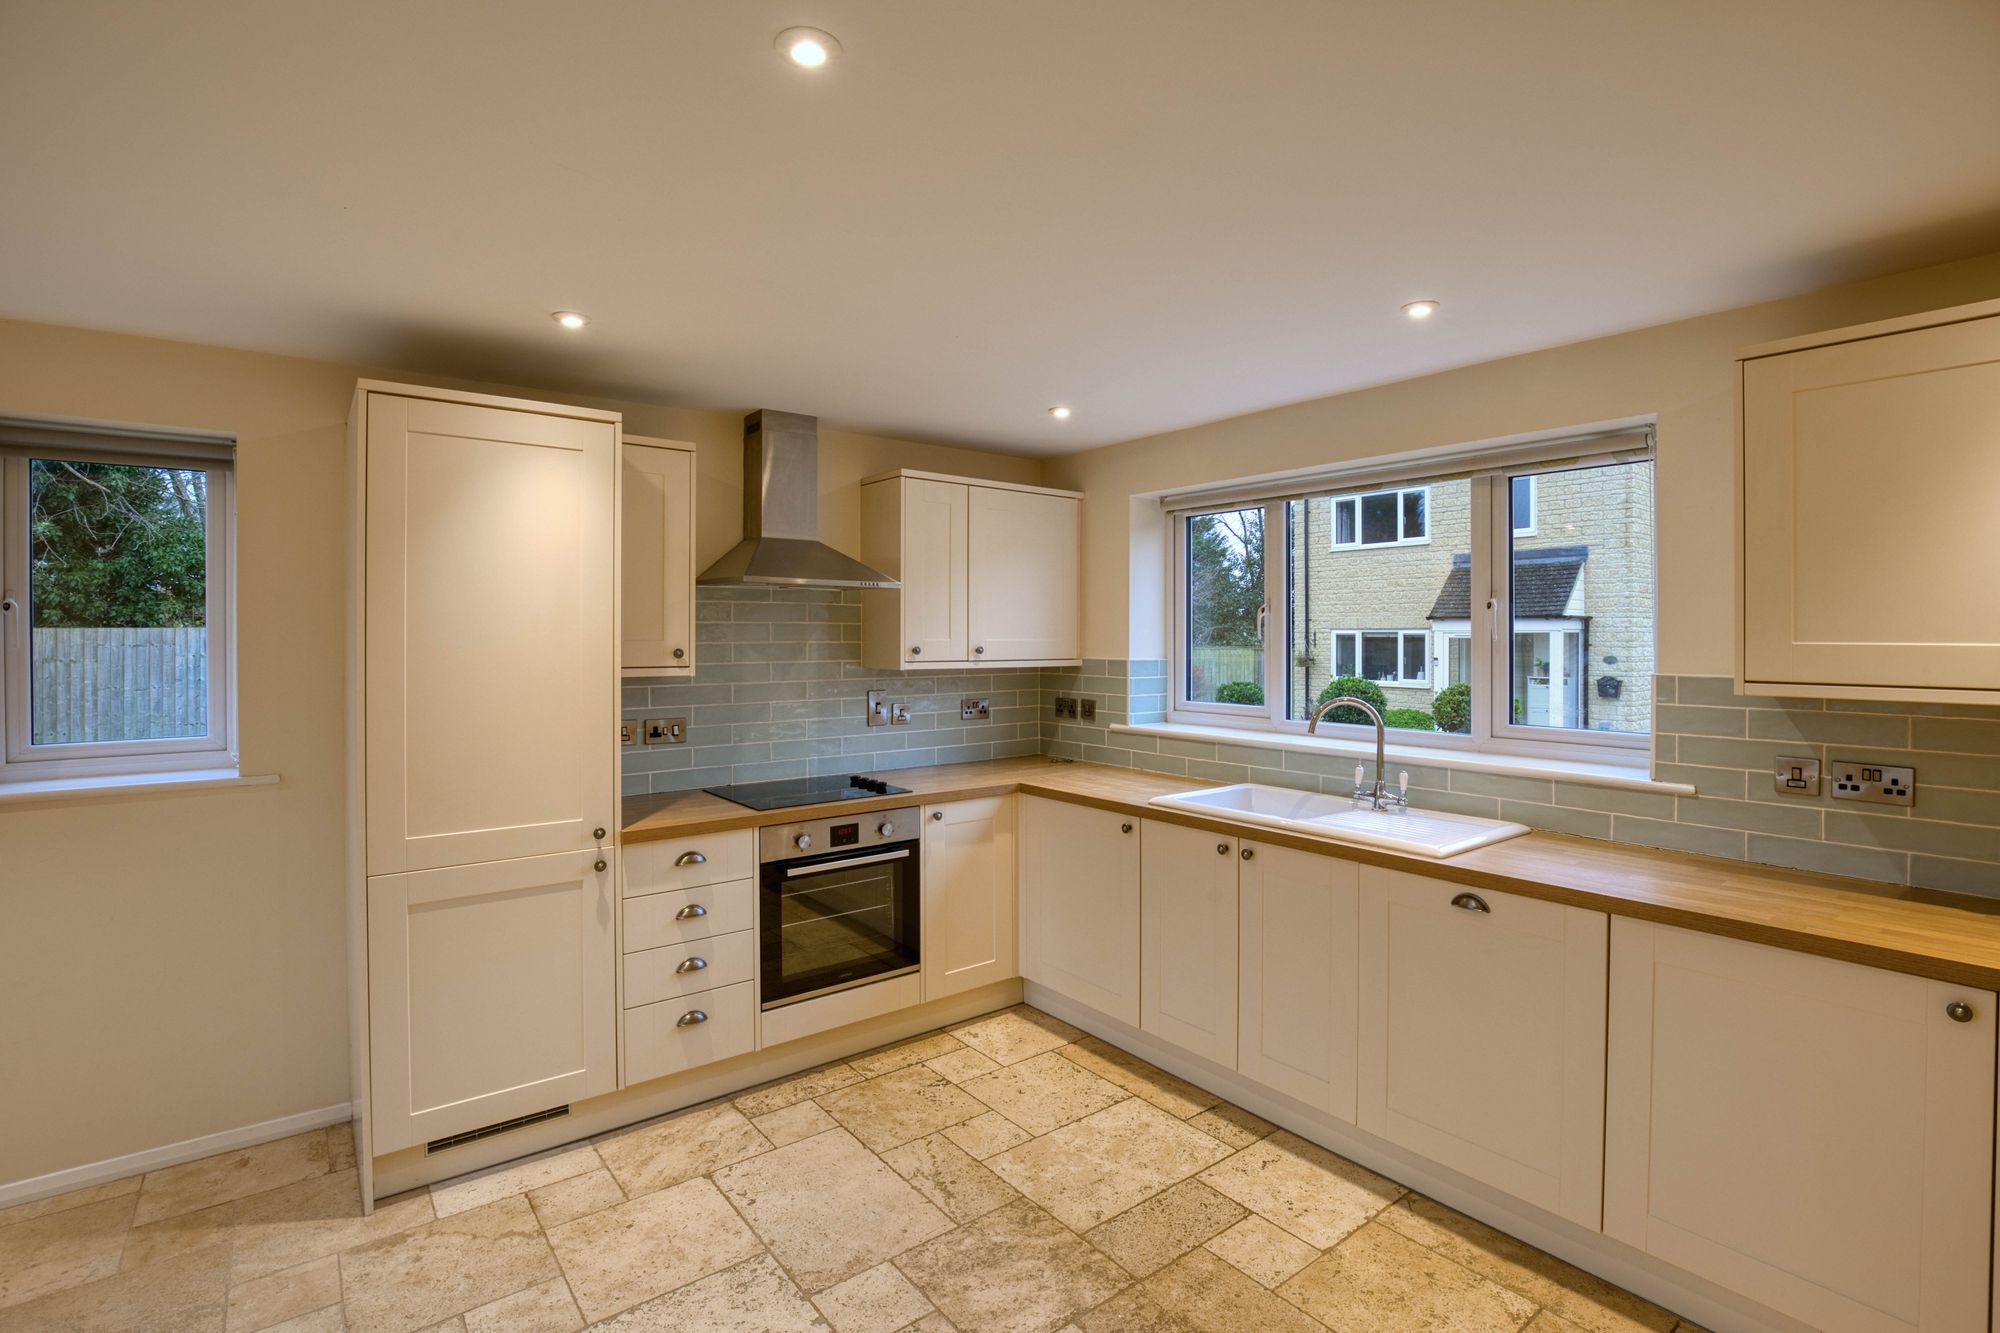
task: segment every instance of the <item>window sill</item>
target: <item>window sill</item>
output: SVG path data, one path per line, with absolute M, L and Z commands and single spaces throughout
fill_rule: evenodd
M 0 782 L 0 806 L 61 804 L 84 800 L 208 791 L 230 788 L 276 784 L 280 780 L 277 774 L 242 775 L 236 769 L 211 769 L 171 772 Z
M 1530 778 L 1547 778 L 1586 785 L 1671 795 L 1695 795 L 1694 786 L 1652 779 L 1647 761 L 1582 760 L 1391 744 L 1384 749 L 1387 760 L 1421 767 Z M 1176 723 L 1112 724 L 1110 731 L 1226 744 L 1243 747 L 1373 761 L 1374 743 L 1246 729 Z

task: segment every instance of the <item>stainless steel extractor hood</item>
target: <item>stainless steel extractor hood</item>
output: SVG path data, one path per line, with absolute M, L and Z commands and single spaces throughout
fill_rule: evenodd
M 896 588 L 897 581 L 818 541 L 817 417 L 765 409 L 750 413 L 744 422 L 744 540 L 704 571 L 696 582 L 705 585 L 773 585 L 860 588 Z

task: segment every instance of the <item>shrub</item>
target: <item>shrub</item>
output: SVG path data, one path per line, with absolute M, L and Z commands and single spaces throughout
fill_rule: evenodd
M 1471 689 L 1469 683 L 1462 682 L 1447 687 L 1436 695 L 1433 701 L 1433 711 L 1436 725 L 1442 731 L 1454 733 L 1468 733 L 1470 728 L 1470 707 Z
M 1436 730 L 1432 714 L 1420 708 L 1410 707 L 1400 707 L 1386 710 L 1384 714 L 1385 727 L 1426 731 Z
M 1215 692 L 1215 702 L 1229 704 L 1260 705 L 1265 702 L 1263 688 L 1260 683 L 1252 681 L 1232 681 L 1220 685 Z
M 1356 676 L 1342 676 L 1334 679 L 1320 692 L 1317 702 L 1323 704 L 1336 697 L 1347 696 L 1362 699 L 1381 711 L 1386 708 L 1386 699 L 1380 687 L 1374 683 Z M 1324 720 L 1330 722 L 1372 726 L 1371 719 L 1358 708 L 1344 706 L 1329 712 Z

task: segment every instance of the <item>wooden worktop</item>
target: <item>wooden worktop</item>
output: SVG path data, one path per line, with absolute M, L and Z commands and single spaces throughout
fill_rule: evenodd
M 886 772 L 880 775 L 911 794 L 768 812 L 755 811 L 698 791 L 629 797 L 624 800 L 624 841 L 648 841 L 825 816 L 1016 792 L 1062 800 L 1491 890 L 1508 892 L 1993 990 L 2000 990 L 2000 902 L 1537 831 L 1442 861 L 1242 825 L 1149 805 L 1151 797 L 1215 785 L 1173 776 L 1035 757 Z

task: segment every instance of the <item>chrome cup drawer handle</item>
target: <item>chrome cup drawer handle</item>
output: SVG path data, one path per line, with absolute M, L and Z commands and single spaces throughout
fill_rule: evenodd
M 689 920 L 704 917 L 708 914 L 705 906 L 697 903 L 691 903 L 680 908 L 675 915 L 676 920 Z
M 676 867 L 682 867 L 705 864 L 707 860 L 706 855 L 699 851 L 691 850 L 681 854 L 674 863 Z
M 707 960 L 698 956 L 684 959 L 676 968 L 677 974 L 685 974 L 697 972 L 704 970 L 709 966 Z
M 677 1021 L 677 1027 L 682 1028 L 691 1027 L 708 1021 L 708 1015 L 700 1009 L 694 1009 L 683 1014 Z
M 1473 912 L 1490 914 L 1490 906 L 1476 894 L 1468 893 L 1461 893 L 1450 899 L 1450 906 Z

